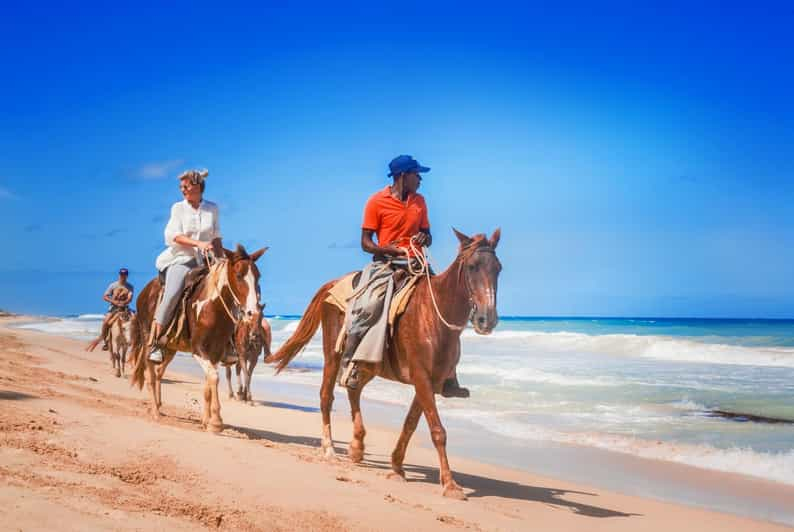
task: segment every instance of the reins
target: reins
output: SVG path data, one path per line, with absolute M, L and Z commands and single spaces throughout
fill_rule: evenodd
M 427 280 L 428 288 L 435 311 L 439 319 L 444 325 L 453 330 L 461 331 L 465 329 L 465 325 L 469 320 L 468 317 L 462 326 L 449 323 L 442 314 L 438 306 L 431 281 L 430 270 L 430 262 L 429 249 L 425 247 L 418 249 L 415 244 L 416 235 L 410 239 L 409 243 L 410 249 L 420 266 L 415 270 L 409 256 L 408 265 L 408 270 L 411 275 L 425 275 Z M 471 290 L 468 284 L 468 278 L 466 278 L 466 289 L 468 293 L 470 308 L 469 317 L 471 314 Z
M 241 317 L 236 317 L 229 308 L 223 296 L 223 287 L 218 292 L 218 296 L 226 313 L 233 323 L 235 327 L 239 324 Z M 228 276 L 229 258 L 219 259 L 210 251 L 203 250 L 204 257 L 208 265 L 214 265 L 219 262 L 226 261 L 227 274 Z M 242 305 L 229 284 L 227 283 L 229 291 L 235 304 L 235 308 L 239 311 L 242 306 Z

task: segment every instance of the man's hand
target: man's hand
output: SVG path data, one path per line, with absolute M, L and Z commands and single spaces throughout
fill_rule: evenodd
M 407 256 L 407 252 L 405 249 L 397 247 L 393 245 L 384 246 L 379 248 L 381 254 L 393 257 Z
M 414 237 L 414 241 L 417 246 L 421 247 L 425 246 L 429 244 L 430 238 L 428 234 L 423 232 L 420 232 Z

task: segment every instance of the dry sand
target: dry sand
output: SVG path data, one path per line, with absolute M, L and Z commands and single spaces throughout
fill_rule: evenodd
M 319 414 L 285 407 L 250 406 L 224 399 L 221 410 L 227 427 L 219 436 L 200 431 L 200 381 L 194 376 L 171 373 L 164 387 L 164 418 L 159 424 L 150 419 L 147 409 L 148 394 L 131 388 L 126 380 L 113 377 L 105 353 L 85 353 L 81 342 L 36 332 L 3 327 L 19 318 L 0 318 L 0 524 L 7 530 L 125 530 L 160 529 L 189 530 L 211 528 L 242 530 L 409 530 L 416 529 L 549 530 L 706 531 L 791 530 L 784 526 L 705 510 L 640 498 L 451 457 L 456 478 L 470 496 L 467 502 L 448 500 L 439 494 L 436 452 L 413 443 L 406 458 L 407 483 L 386 478 L 391 450 L 397 435 L 394 431 L 368 427 L 366 461 L 354 467 L 345 458 L 346 440 L 352 428 L 346 416 L 335 415 L 335 434 L 341 461 L 328 463 L 319 459 Z

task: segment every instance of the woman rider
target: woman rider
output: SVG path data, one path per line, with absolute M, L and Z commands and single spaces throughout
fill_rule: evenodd
M 162 335 L 173 316 L 183 290 L 187 273 L 203 263 L 203 252 L 213 249 L 212 241 L 221 237 L 218 218 L 219 212 L 216 204 L 202 199 L 208 170 L 189 170 L 179 175 L 180 187 L 184 200 L 176 203 L 171 207 L 170 218 L 164 230 L 166 249 L 156 258 L 156 266 L 159 272 L 165 271 L 165 286 L 163 296 L 154 314 L 154 323 L 153 348 L 149 359 L 155 362 L 162 362 L 163 356 L 159 349 Z

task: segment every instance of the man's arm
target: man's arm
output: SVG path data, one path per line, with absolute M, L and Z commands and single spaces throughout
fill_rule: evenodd
M 128 305 L 132 300 L 133 298 L 133 290 L 131 289 L 127 291 L 122 303 L 122 306 Z
M 395 257 L 405 255 L 405 251 L 392 245 L 383 246 L 379 246 L 374 243 L 373 238 L 374 231 L 369 229 L 362 229 L 361 240 L 361 248 L 366 252 L 375 255 L 382 255 Z
M 106 290 L 103 295 L 103 300 L 111 304 L 115 304 L 112 298 L 113 288 L 113 283 L 111 283 Z

